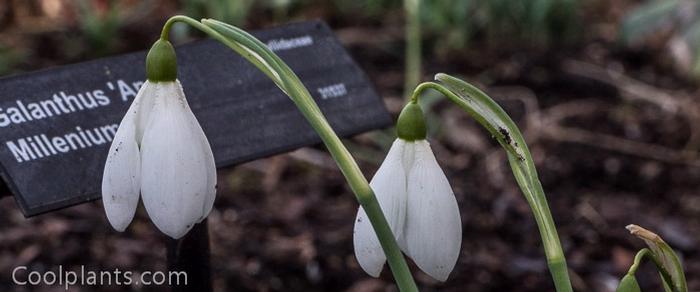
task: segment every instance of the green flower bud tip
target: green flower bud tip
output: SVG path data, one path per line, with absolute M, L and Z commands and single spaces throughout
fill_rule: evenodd
M 176 56 L 174 48 L 170 42 L 164 39 L 160 39 L 154 43 L 147 56 L 146 63 L 146 71 L 147 79 L 152 82 L 162 82 L 175 81 L 177 77 L 177 65 Z
M 404 107 L 399 116 L 397 123 L 397 134 L 400 139 L 407 141 L 424 140 L 427 132 L 425 120 L 422 109 L 418 103 L 411 102 Z
M 626 274 L 623 278 L 620 282 L 620 283 L 616 291 L 617 292 L 640 292 L 641 290 L 637 281 L 634 275 Z

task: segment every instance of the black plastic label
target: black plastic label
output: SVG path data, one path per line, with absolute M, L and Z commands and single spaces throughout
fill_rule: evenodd
M 121 119 L 145 79 L 144 64 L 146 52 L 139 52 L 0 79 L 0 161 L 3 177 L 26 217 L 100 198 L 102 172 L 109 146 Z M 233 165 L 320 142 L 319 138 L 286 95 L 277 88 L 271 80 L 234 52 L 215 41 L 205 40 L 177 47 L 179 77 L 189 103 L 210 141 L 218 167 Z M 339 135 L 347 136 L 387 126 L 391 120 L 381 100 L 366 77 L 323 22 L 312 21 L 283 26 L 253 33 L 284 59 L 299 76 Z

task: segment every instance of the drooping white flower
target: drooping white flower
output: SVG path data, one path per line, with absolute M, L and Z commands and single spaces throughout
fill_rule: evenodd
M 102 195 L 105 212 L 110 223 L 117 231 L 124 231 L 133 219 L 139 199 L 140 194 L 147 212 L 157 228 L 172 238 L 180 238 L 195 225 L 207 217 L 212 208 L 216 194 L 216 169 L 210 145 L 202 129 L 186 101 L 183 89 L 176 77 L 175 53 L 170 42 L 158 40 L 147 56 L 147 71 L 148 79 L 141 88 L 120 124 L 111 145 L 104 169 L 102 184 Z
M 428 142 L 424 138 L 424 133 L 415 140 L 409 141 L 403 139 L 399 128 L 399 138 L 395 140 L 386 158 L 370 183 L 381 208 L 402 251 L 414 261 L 419 268 L 435 279 L 445 281 L 456 264 L 460 251 L 462 235 L 460 214 L 455 196 L 444 173 L 438 164 Z M 371 276 L 378 277 L 384 265 L 386 258 L 364 210 L 360 207 L 355 221 L 354 238 L 354 247 L 356 256 L 361 267 Z M 404 126 L 400 118 L 398 127 Z
M 194 115 L 188 105 L 180 83 L 176 80 L 172 82 L 145 82 L 121 123 L 110 148 L 104 171 L 102 187 L 103 202 L 109 221 L 116 230 L 123 231 L 128 225 L 134 216 L 140 193 L 149 216 L 161 231 L 174 238 L 182 237 L 194 224 L 206 218 L 212 208 L 215 196 L 216 174 L 213 155 L 208 141 Z

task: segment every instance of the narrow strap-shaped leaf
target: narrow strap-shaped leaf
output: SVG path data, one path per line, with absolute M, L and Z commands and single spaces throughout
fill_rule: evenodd
M 524 138 L 515 123 L 508 115 L 494 100 L 477 88 L 457 78 L 441 73 L 434 78 L 441 83 L 426 82 L 420 85 L 414 92 L 414 99 L 424 90 L 428 88 L 436 90 L 443 94 L 466 112 L 487 130 L 499 143 L 505 150 L 515 178 L 530 206 L 539 228 L 550 271 L 557 291 L 572 291 L 565 258 L 546 198 L 537 174 L 533 160 Z
M 640 292 L 641 290 L 637 281 L 634 275 L 628 274 L 623 277 L 619 285 L 615 292 Z
M 214 35 L 234 45 L 230 47 L 240 54 L 242 48 L 252 62 L 257 62 L 262 65 L 262 70 L 270 70 L 272 80 L 287 94 L 323 141 L 342 172 L 359 202 L 363 207 L 378 237 L 398 286 L 401 291 L 411 292 L 418 291 L 409 269 L 385 217 L 373 192 L 362 172 L 354 159 L 332 128 L 305 86 L 298 77 L 285 62 L 258 39 L 237 27 L 218 21 L 210 19 L 205 19 L 200 23 L 213 31 Z
M 657 266 L 661 275 L 662 280 L 666 289 L 670 289 L 674 292 L 686 292 L 688 291 L 685 277 L 682 266 L 678 257 L 672 248 L 658 235 L 637 225 L 631 224 L 626 227 L 630 232 L 632 234 L 643 240 L 648 246 L 651 251 L 652 258 Z

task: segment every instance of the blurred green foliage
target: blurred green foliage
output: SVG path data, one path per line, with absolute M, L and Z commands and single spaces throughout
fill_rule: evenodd
M 388 12 L 393 10 L 402 9 L 403 5 L 403 0 L 378 0 L 374 1 L 370 0 L 359 0 L 355 1 L 351 0 L 332 0 L 333 8 L 340 14 L 346 16 L 358 16 L 358 12 L 361 12 L 359 16 L 374 19 L 380 19 L 385 16 Z
M 672 56 L 680 67 L 696 78 L 700 77 L 700 1 L 694 0 L 652 0 L 645 3 L 627 13 L 623 20 L 621 30 L 621 40 L 629 45 L 637 45 L 647 40 L 666 35 L 665 39 L 669 41 L 668 46 Z
M 237 0 L 233 1 L 229 0 L 181 0 L 183 14 L 187 15 L 196 19 L 207 18 L 213 18 L 228 23 L 239 26 L 245 23 L 246 18 L 248 17 L 253 5 L 256 1 L 252 0 Z
M 443 1 L 426 1 L 423 8 L 422 15 L 426 30 L 437 37 L 440 41 L 436 46 L 451 48 L 461 48 L 467 45 L 469 41 L 482 35 L 490 42 L 497 44 L 512 44 L 516 42 L 528 46 L 545 46 L 557 43 L 563 43 L 575 40 L 578 36 L 579 20 L 577 9 L 579 4 L 577 0 L 496 0 L 484 1 L 462 0 L 447 0 Z
M 579 36 L 580 20 L 577 10 L 580 4 L 578 0 L 491 0 L 487 1 L 469 0 L 444 0 L 440 1 L 423 1 L 421 7 L 421 19 L 425 34 L 436 38 L 435 47 L 446 49 L 459 49 L 464 47 L 473 39 L 483 35 L 490 41 L 497 43 L 525 42 L 525 44 L 539 46 L 576 40 Z M 335 0 L 334 5 L 340 13 L 356 13 L 360 11 L 367 17 L 381 17 L 389 11 L 402 8 L 402 1 L 393 0 L 359 1 Z
M 147 23 L 147 19 L 167 17 L 161 13 L 175 13 L 186 14 L 194 18 L 214 18 L 243 27 L 251 21 L 259 23 L 275 22 L 280 23 L 288 22 L 295 18 L 324 17 L 327 21 L 349 25 L 366 24 L 384 26 L 401 25 L 404 8 L 402 0 L 333 0 L 329 1 L 305 0 L 180 0 L 165 1 L 74 0 L 65 6 L 71 12 L 66 14 L 66 23 L 72 24 L 71 18 L 75 17 L 77 31 L 68 31 L 64 34 L 46 34 L 58 53 L 49 57 L 70 60 L 93 58 L 113 54 L 130 45 L 133 40 L 121 37 L 124 29 Z M 494 0 L 488 1 L 466 0 L 442 0 L 438 1 L 423 1 L 419 13 L 422 38 L 425 49 L 422 55 L 458 51 L 474 42 L 485 40 L 505 48 L 518 48 L 532 44 L 546 46 L 555 42 L 575 38 L 578 22 L 577 8 L 580 0 Z M 18 63 L 12 61 L 17 56 L 4 49 L 0 51 L 0 66 L 9 68 Z M 185 37 L 191 32 L 183 27 L 175 28 L 174 37 Z M 41 48 L 27 48 L 29 55 L 34 55 Z M 30 1 L 18 6 L 39 7 Z
M 435 47 L 449 49 L 462 48 L 467 45 L 468 41 L 473 35 L 474 29 L 472 21 L 470 18 L 473 1 L 457 0 L 448 0 L 444 1 L 424 1 L 421 13 L 421 19 L 424 24 L 424 29 L 430 30 L 430 34 L 438 35 L 438 42 L 436 42 Z
M 628 43 L 638 42 L 647 37 L 658 32 L 659 28 L 674 21 L 674 16 L 679 12 L 681 1 L 675 0 L 663 0 L 661 1 L 649 1 L 630 11 L 626 15 L 622 23 L 621 36 L 623 40 Z
M 434 47 L 441 50 L 460 49 L 465 47 L 472 39 L 484 36 L 491 42 L 498 44 L 522 44 L 532 46 L 544 46 L 576 40 L 580 33 L 579 0 L 491 0 L 487 1 L 471 0 L 442 0 L 440 1 L 422 1 L 420 14 L 424 35 L 430 36 L 436 40 Z M 272 9 L 281 17 L 293 7 L 302 10 L 319 6 L 319 1 L 301 0 L 268 0 L 255 2 L 251 0 L 228 1 L 224 0 L 181 0 L 184 12 L 196 18 L 209 17 L 220 19 L 238 25 L 244 24 L 246 18 L 252 9 Z M 403 0 L 332 0 L 329 5 L 320 5 L 333 9 L 332 14 L 345 19 L 363 19 L 383 22 L 388 14 L 403 10 Z M 276 19 L 281 22 L 289 19 Z
M 253 11 L 258 12 L 268 10 L 272 13 L 273 20 L 277 22 L 284 22 L 289 21 L 289 12 L 293 7 L 303 1 L 287 0 L 264 0 L 260 1 L 250 0 L 180 0 L 182 13 L 196 19 L 209 18 L 216 19 L 237 26 L 244 26 L 249 19 Z M 175 31 L 176 35 L 186 34 L 188 31 L 179 32 Z M 182 28 L 188 29 L 185 25 Z
M 79 26 L 84 36 L 90 50 L 96 55 L 102 55 L 111 53 L 113 47 L 116 39 L 116 36 L 120 27 L 119 9 L 113 0 L 107 2 L 106 10 L 101 11 L 95 7 L 94 1 L 86 0 L 77 1 L 79 16 Z
M 0 46 L 0 75 L 4 75 L 10 73 L 14 71 L 16 65 L 22 62 L 26 58 L 25 54 L 19 52 L 13 49 L 8 47 Z

